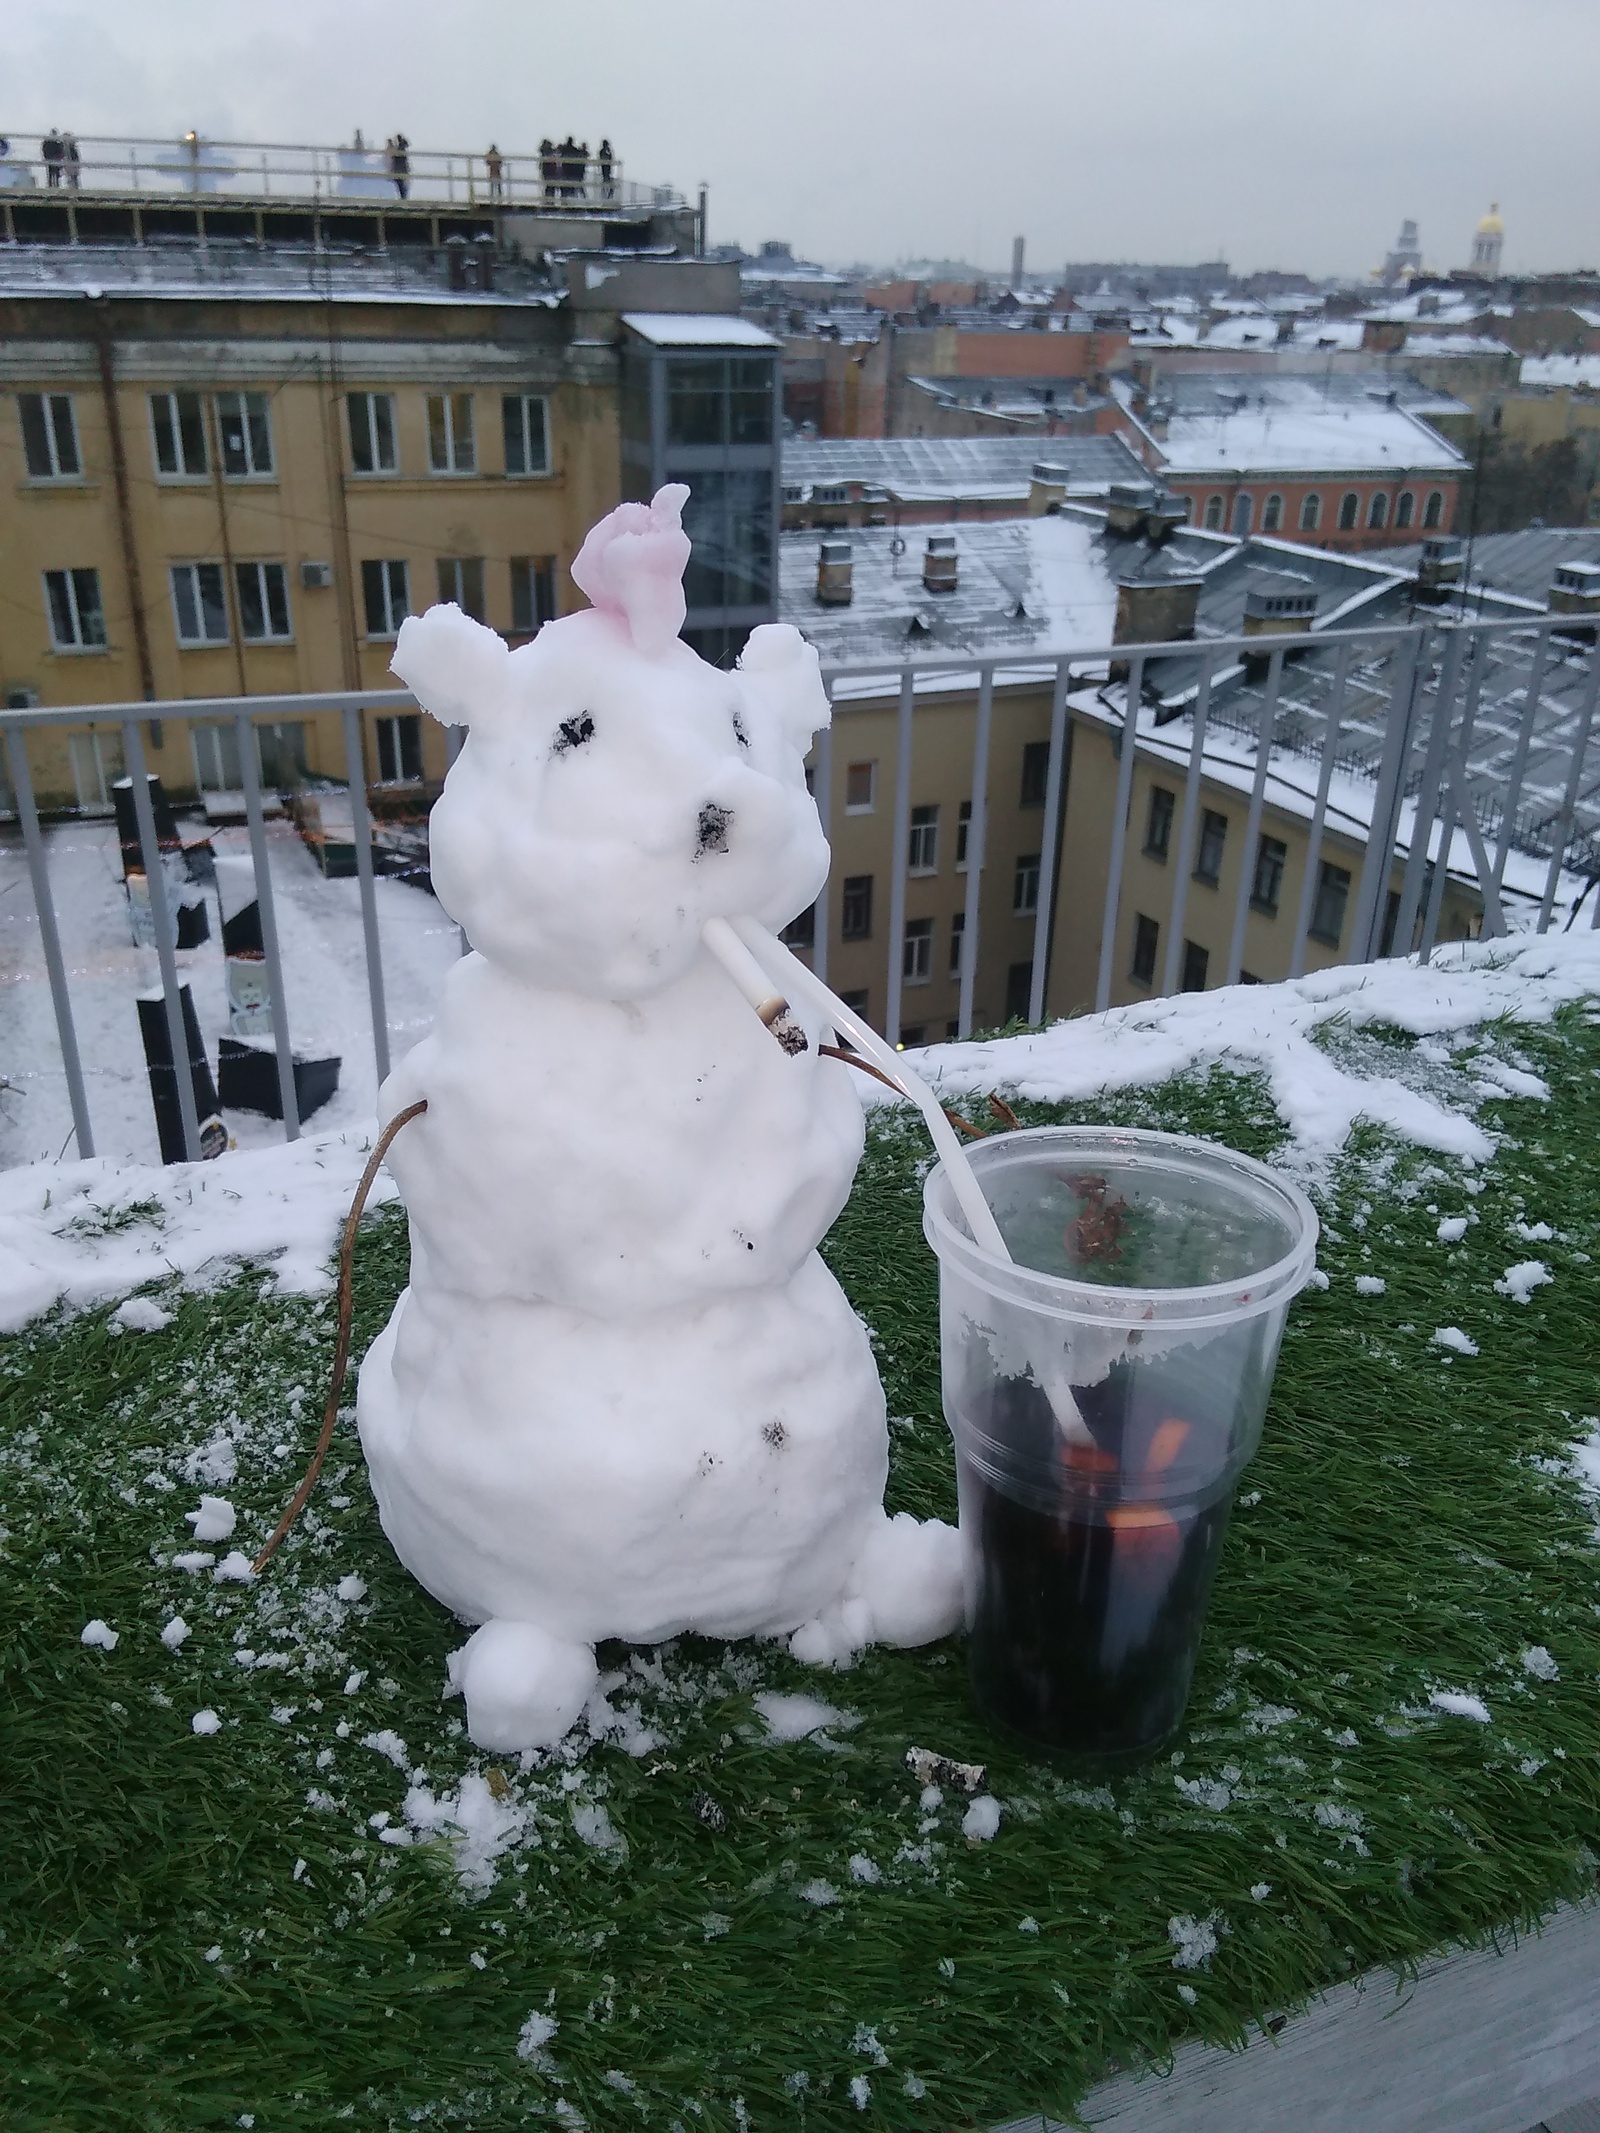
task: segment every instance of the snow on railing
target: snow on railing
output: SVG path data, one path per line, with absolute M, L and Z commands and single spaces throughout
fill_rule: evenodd
M 896 705 L 885 1032 L 900 1032 L 918 713 L 954 693 L 973 697 L 970 818 L 966 823 L 958 1035 L 972 1033 L 981 934 L 991 746 L 996 717 L 1051 692 L 1026 1019 L 1044 1021 L 1071 717 L 1110 729 L 1119 761 L 1099 925 L 1096 1008 L 1110 1005 L 1136 757 L 1182 781 L 1168 828 L 1172 861 L 1165 964 L 1149 972 L 1149 997 L 1177 993 L 1190 880 L 1198 874 L 1202 779 L 1249 796 L 1222 982 L 1239 982 L 1264 806 L 1299 814 L 1309 834 L 1287 972 L 1302 975 L 1310 938 L 1328 945 L 1317 911 L 1320 850 L 1330 828 L 1365 845 L 1350 918 L 1341 907 L 1337 959 L 1353 965 L 1408 952 L 1427 962 L 1437 941 L 1448 877 L 1477 890 L 1485 936 L 1505 935 L 1513 897 L 1523 929 L 1549 930 L 1565 882 L 1570 928 L 1600 874 L 1600 749 L 1591 754 L 1600 663 L 1586 629 L 1561 616 L 1468 624 L 1420 618 L 1363 630 L 1029 652 L 823 667 L 838 722 L 858 708 Z M 362 720 L 416 707 L 406 690 L 308 695 L 6 709 L 0 716 L 79 1151 L 93 1153 L 93 1129 L 26 738 L 33 728 L 120 728 L 173 1060 L 187 1057 L 176 926 L 147 784 L 142 726 L 163 716 L 222 723 L 238 750 L 285 1136 L 300 1129 L 255 726 L 336 713 L 341 723 L 374 1059 L 379 1080 L 389 1072 L 389 1039 Z M 816 740 L 815 788 L 824 831 L 831 834 L 833 732 Z M 834 883 L 827 883 L 813 913 L 812 967 L 826 980 Z M 201 1129 L 188 1076 L 175 1075 L 185 1150 L 198 1155 Z M 1122 746 L 1130 704 L 1136 706 L 1138 748 Z M 1386 893 L 1395 865 L 1403 867 L 1397 902 Z M 1586 922 L 1600 928 L 1600 893 Z

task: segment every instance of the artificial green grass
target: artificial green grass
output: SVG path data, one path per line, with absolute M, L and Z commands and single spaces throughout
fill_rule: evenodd
M 459 2125 L 484 2133 L 526 2124 L 960 2128 L 1043 2107 L 1060 2117 L 1111 2064 L 1161 2063 L 1185 2033 L 1226 2041 L 1343 1974 L 1521 1923 L 1592 1886 L 1600 1831 L 1600 1630 L 1592 1511 L 1560 1467 L 1595 1404 L 1592 1266 L 1600 1231 L 1600 1030 L 1579 1010 L 1553 1031 L 1497 1033 L 1552 1083 L 1551 1102 L 1488 1101 L 1479 1115 L 1507 1137 L 1482 1173 L 1366 1135 L 1322 1191 L 1328 1288 L 1295 1305 L 1264 1438 L 1228 1539 L 1184 1739 L 1175 1755 L 1110 1787 L 1083 1786 L 984 1734 L 968 1707 L 961 1640 L 819 1676 L 770 1648 L 682 1642 L 635 1693 L 665 1740 L 639 1757 L 605 1745 L 495 1776 L 534 1809 L 539 1841 L 506 1853 L 486 1894 L 463 1889 L 444 1844 L 391 1847 L 366 1818 L 398 1815 L 407 1779 L 362 1737 L 392 1729 L 439 1792 L 484 1769 L 439 1688 L 458 1630 L 388 1554 L 348 1431 L 308 1517 L 262 1583 L 249 1589 L 173 1569 L 198 1492 L 182 1465 L 225 1424 L 238 1436 L 239 1546 L 269 1531 L 314 1434 L 331 1343 L 330 1307 L 272 1297 L 258 1274 L 176 1296 L 166 1331 L 116 1337 L 99 1311 L 0 1343 L 3 1735 L 0 1739 L 0 2122 L 9 2130 Z M 855 1195 L 826 1252 L 874 1331 L 895 1423 L 892 1507 L 953 1515 L 952 1461 L 939 1411 L 934 1266 L 919 1237 L 924 1142 L 909 1120 L 879 1113 Z M 1218 1073 L 1069 1114 L 1197 1131 L 1270 1156 L 1280 1133 L 1261 1085 Z M 959 1796 L 926 1813 L 902 1757 L 910 1744 L 986 1762 L 1006 1816 L 993 1843 L 966 1842 Z M 389 1213 L 367 1224 L 358 1257 L 357 1354 L 380 1326 L 404 1273 L 404 1223 Z M 759 1689 L 806 1690 L 859 1717 L 823 1743 L 771 1744 L 751 1707 Z M 1211 1921 L 1218 1947 L 1204 1967 L 1175 1968 L 1169 1920 Z M 1493 1278 L 1532 1255 L 1556 1274 L 1524 1307 L 1494 1294 Z M 1481 1694 L 1489 1725 L 1427 1710 L 1434 1686 Z M 518 2031 L 535 2010 L 560 2023 L 541 2052 L 518 2058 Z M 1478 1357 L 1447 1357 L 1429 1337 L 1452 1323 L 1480 1342 Z M 293 1654 L 288 1670 L 242 1669 L 237 1646 Z M 120 1634 L 110 1654 L 78 1642 L 95 1615 Z M 1458 1248 L 1435 1239 L 1448 1214 L 1478 1217 Z M 158 1637 L 174 1610 L 193 1626 L 176 1655 Z M 1528 1646 L 1553 1654 L 1558 1681 L 1525 1669 Z M 1555 1241 L 1520 1241 L 1516 1220 L 1553 1224 Z M 202 1706 L 224 1721 L 209 1739 L 189 1727 Z M 369 1587 L 357 1603 L 333 1595 L 350 1572 Z

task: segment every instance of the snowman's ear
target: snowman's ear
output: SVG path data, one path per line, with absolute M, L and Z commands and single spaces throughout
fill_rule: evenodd
M 776 718 L 786 738 L 803 753 L 809 748 L 814 733 L 830 723 L 830 705 L 821 681 L 819 655 L 794 626 L 780 623 L 756 626 L 749 634 L 736 671 L 748 699 L 765 706 Z
M 453 604 L 435 606 L 422 615 L 403 620 L 390 668 L 434 718 L 446 726 L 489 726 L 498 720 L 506 705 L 508 649 L 500 635 L 473 620 Z

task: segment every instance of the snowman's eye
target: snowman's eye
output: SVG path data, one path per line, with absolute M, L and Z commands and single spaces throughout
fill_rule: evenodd
M 732 723 L 735 736 L 739 745 L 747 749 L 750 745 L 748 733 L 742 715 L 736 707 L 732 713 Z
M 733 818 L 731 811 L 713 803 L 707 803 L 699 810 L 696 858 L 709 852 L 725 853 L 729 850 L 727 832 Z
M 590 714 L 586 711 L 560 722 L 551 749 L 552 756 L 559 756 L 592 740 L 595 732 L 594 723 Z

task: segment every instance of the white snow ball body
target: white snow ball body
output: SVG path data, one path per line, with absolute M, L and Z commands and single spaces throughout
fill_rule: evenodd
M 405 622 L 393 666 L 433 716 L 469 732 L 431 817 L 432 881 L 475 949 L 450 974 L 435 1027 L 383 1086 L 382 1117 L 425 1100 L 390 1152 L 412 1227 L 411 1283 L 361 1369 L 357 1416 L 386 1533 L 413 1576 L 477 1630 L 450 1662 L 474 1740 L 499 1752 L 553 1743 L 575 1722 L 594 1687 L 596 1640 L 793 1633 L 796 1655 L 841 1664 L 864 1642 L 920 1643 L 954 1630 L 962 1613 L 959 1547 L 950 1527 L 884 1515 L 885 1409 L 867 1334 L 814 1248 L 845 1202 L 863 1142 L 861 1107 L 849 1070 L 817 1055 L 822 1030 L 801 1015 L 805 1049 L 777 1040 L 701 940 L 707 920 L 749 918 L 779 930 L 817 897 L 830 857 L 802 767 L 811 736 L 829 717 L 815 652 L 787 625 L 756 629 L 734 674 L 708 667 L 684 643 L 682 488 L 602 520 L 571 567 L 594 607 L 549 625 L 518 651 L 450 607 Z

